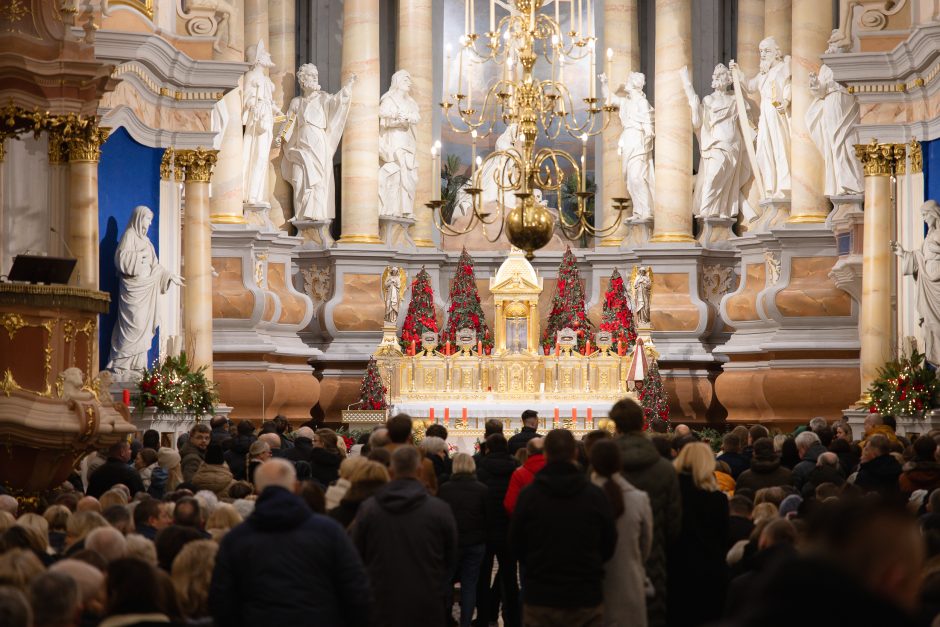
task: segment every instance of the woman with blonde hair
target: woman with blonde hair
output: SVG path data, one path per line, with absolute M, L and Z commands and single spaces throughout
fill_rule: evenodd
M 208 599 L 210 585 L 219 544 L 211 540 L 198 540 L 187 543 L 173 561 L 171 571 L 171 576 L 180 608 L 185 618 L 191 621 L 195 621 L 209 617 Z
M 96 512 L 81 512 L 72 515 L 68 521 L 66 533 L 65 552 L 66 556 L 84 548 L 84 539 L 91 531 L 97 528 L 109 526 L 107 520 L 100 514 Z
M 386 467 L 378 462 L 368 460 L 354 471 L 350 478 L 351 486 L 338 506 L 326 513 L 348 529 L 353 522 L 360 506 L 366 499 L 370 497 L 380 488 L 390 480 L 390 476 Z
M 47 520 L 38 514 L 32 513 L 25 513 L 16 520 L 16 525 L 31 530 L 36 536 L 40 544 L 42 553 L 48 555 L 53 555 L 55 552 L 50 550 L 49 541 L 49 525 Z
M 50 506 L 44 511 L 43 516 L 48 524 L 48 530 L 49 544 L 57 554 L 63 552 L 68 522 L 71 516 L 71 511 L 64 505 L 55 504 Z
M 206 530 L 216 542 L 221 541 L 222 537 L 231 529 L 242 522 L 243 518 L 232 504 L 226 503 L 220 503 L 208 518 L 206 525 Z
M 729 532 L 729 508 L 727 496 L 719 490 L 715 476 L 715 457 L 709 445 L 698 441 L 684 446 L 673 463 L 678 473 L 682 507 L 682 522 L 680 536 L 671 548 L 667 561 L 669 590 L 683 590 L 683 594 L 670 594 L 667 599 L 669 624 L 678 627 L 697 625 L 721 618 L 729 576 L 726 560 Z
M 339 469 L 339 479 L 327 489 L 325 495 L 326 509 L 330 510 L 338 506 L 340 502 L 347 492 L 351 484 L 350 478 L 357 469 L 368 460 L 364 457 L 358 456 L 348 457 L 341 462 Z

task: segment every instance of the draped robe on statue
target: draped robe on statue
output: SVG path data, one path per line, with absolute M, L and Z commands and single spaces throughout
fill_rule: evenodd
M 287 114 L 289 120 L 294 119 L 293 127 L 288 129 L 285 135 L 287 141 L 281 166 L 283 177 L 293 185 L 295 220 L 324 220 L 335 218 L 333 163 L 332 159 L 342 135 L 351 100 L 351 85 L 347 85 L 336 94 L 330 94 L 319 90 L 307 96 L 298 96 L 292 100 Z
M 276 106 L 273 99 L 274 84 L 259 66 L 249 71 L 245 76 L 245 85 L 243 91 L 243 116 L 242 123 L 245 127 L 243 155 L 243 188 L 244 200 L 250 203 L 267 203 L 267 191 L 266 187 L 273 134 L 274 120 Z
M 633 216 L 645 218 L 651 216 L 653 207 L 653 190 L 655 186 L 653 154 L 653 109 L 641 91 L 632 97 L 619 97 L 620 117 L 623 130 L 620 136 L 618 145 L 621 151 L 622 173 L 633 204 Z
M 106 369 L 118 371 L 138 371 L 147 367 L 147 354 L 159 325 L 158 312 L 158 297 L 168 290 L 174 275 L 159 264 L 153 245 L 147 237 L 147 229 L 154 214 L 146 207 L 138 206 L 134 210 L 115 254 L 114 261 L 120 277 L 120 293 L 118 305 L 118 318 L 112 334 L 110 360 Z
M 388 91 L 380 100 L 379 115 L 382 125 L 379 137 L 379 157 L 381 166 L 379 174 L 379 216 L 413 217 L 415 197 L 418 178 L 416 155 L 417 146 L 415 128 L 419 120 L 419 112 L 417 104 L 407 93 Z M 405 120 L 398 119 L 399 115 L 405 116 Z
M 925 341 L 925 352 L 928 361 L 935 365 L 940 365 L 940 232 L 932 229 L 928 234 L 920 251 L 905 251 L 900 255 L 903 274 L 914 276 L 917 288 L 916 308 L 921 318 Z
M 748 221 L 757 216 L 748 203 L 743 189 L 752 175 L 738 121 L 738 114 L 734 98 L 728 94 L 709 94 L 692 108 L 692 120 L 698 136 L 701 155 L 693 200 L 693 211 L 695 215 L 706 217 L 736 217 L 740 210 Z
M 760 115 L 756 140 L 756 158 L 764 187 L 763 196 L 767 198 L 782 198 L 789 197 L 791 187 L 790 164 L 790 126 L 788 117 L 776 109 L 772 102 L 789 103 L 791 96 L 790 56 L 772 66 L 766 73 L 760 73 L 749 81 L 747 87 L 750 92 L 759 92 L 760 100 Z
M 861 163 L 855 155 L 853 132 L 860 119 L 860 111 L 857 99 L 834 79 L 831 69 L 824 64 L 820 70 L 817 83 L 810 85 L 810 90 L 816 98 L 806 112 L 805 121 L 814 142 L 824 158 L 825 168 L 825 192 L 826 196 L 862 193 L 863 188 Z

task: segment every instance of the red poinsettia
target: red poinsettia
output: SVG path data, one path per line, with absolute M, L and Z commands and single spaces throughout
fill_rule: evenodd
M 599 326 L 600 330 L 610 332 L 612 336 L 612 341 L 615 345 L 621 342 L 626 348 L 630 348 L 635 343 L 637 335 L 632 312 L 630 308 L 623 279 L 616 268 L 613 273 L 605 296 L 603 308 L 602 321 Z
M 430 284 L 430 277 L 423 266 L 412 284 L 412 297 L 403 323 L 400 342 L 403 351 L 410 348 L 412 340 L 418 348 L 422 343 L 421 335 L 427 332 L 439 332 L 433 302 L 433 291 Z
M 472 259 L 468 252 L 464 249 L 457 264 L 457 273 L 451 285 L 449 298 L 450 302 L 447 321 L 444 326 L 441 338 L 442 343 L 448 341 L 455 342 L 457 333 L 460 329 L 467 328 L 474 330 L 485 349 L 491 349 L 493 344 L 485 318 L 476 285 Z
M 568 247 L 564 254 L 559 268 L 557 280 L 547 324 L 542 337 L 542 347 L 554 347 L 557 332 L 567 327 L 576 331 L 578 339 L 578 349 L 583 350 L 588 340 L 593 342 L 594 336 L 591 321 L 586 317 L 585 310 L 583 284 L 578 270 L 575 256 Z

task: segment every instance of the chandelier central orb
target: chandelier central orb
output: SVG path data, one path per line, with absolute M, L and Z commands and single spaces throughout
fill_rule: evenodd
M 505 230 L 509 243 L 525 251 L 527 259 L 550 241 L 556 225 L 568 239 L 609 235 L 617 229 L 630 205 L 627 199 L 616 199 L 615 218 L 604 228 L 596 228 L 586 183 L 587 141 L 603 132 L 618 108 L 608 102 L 600 105 L 596 93 L 596 51 L 591 0 L 586 0 L 586 21 L 583 0 L 570 1 L 570 31 L 562 32 L 559 0 L 490 0 L 489 30 L 482 34 L 474 33 L 474 0 L 465 0 L 464 34 L 459 37 L 456 89 L 451 90 L 450 63 L 445 66 L 442 108 L 443 117 L 453 132 L 471 136 L 471 174 L 468 188 L 464 190 L 470 199 L 470 220 L 462 230 L 451 225 L 442 217 L 440 199 L 428 203 L 436 226 L 444 235 L 464 235 L 480 225 L 488 241 L 496 242 Z M 560 206 L 556 218 L 541 201 L 542 193 L 560 191 L 573 178 L 577 205 L 567 216 Z M 588 96 L 576 100 L 564 79 L 565 71 L 581 73 L 589 67 Z M 484 157 L 477 157 L 477 141 L 495 132 L 498 124 L 506 126 L 493 151 Z M 562 134 L 582 142 L 580 159 L 553 145 Z M 494 68 L 482 94 L 474 94 L 474 74 L 480 68 Z M 496 21 L 496 5 L 509 12 Z M 536 65 L 541 62 L 541 78 L 536 77 Z M 608 65 L 613 53 L 608 49 Z

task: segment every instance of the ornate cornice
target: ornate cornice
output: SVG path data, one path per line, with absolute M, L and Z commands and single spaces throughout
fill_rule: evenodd
M 205 150 L 201 148 L 193 150 L 178 150 L 174 151 L 174 164 L 177 169 L 182 171 L 183 178 L 187 182 L 209 182 L 211 178 L 212 172 L 217 160 L 218 150 Z
M 10 104 L 0 110 L 0 139 L 12 138 L 31 133 L 37 138 L 45 131 L 49 136 L 49 160 L 51 164 L 62 164 L 66 159 L 77 162 L 97 162 L 100 158 L 100 146 L 108 138 L 109 129 L 100 127 L 98 117 L 71 113 L 64 115 L 56 115 L 36 109 L 32 111 Z
M 872 139 L 868 144 L 855 144 L 856 157 L 862 162 L 865 176 L 891 176 L 897 174 L 903 174 L 905 170 L 907 144 L 879 143 L 876 139 Z

